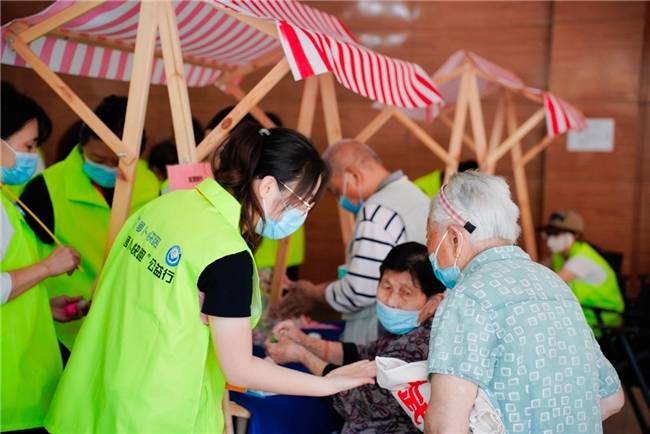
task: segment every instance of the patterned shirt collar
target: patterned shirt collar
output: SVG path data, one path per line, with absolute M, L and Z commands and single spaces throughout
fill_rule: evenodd
M 486 264 L 498 261 L 516 259 L 530 260 L 529 255 L 516 245 L 506 245 L 486 249 L 473 258 L 462 271 L 462 276 L 461 281 L 473 274 Z

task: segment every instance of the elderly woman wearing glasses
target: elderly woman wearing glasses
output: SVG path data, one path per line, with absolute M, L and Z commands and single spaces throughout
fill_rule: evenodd
M 579 433 L 602 433 L 602 420 L 619 411 L 624 401 L 619 379 L 613 367 L 603 356 L 576 298 L 564 281 L 550 270 L 534 262 L 515 243 L 521 231 L 517 222 L 520 211 L 511 199 L 508 184 L 501 178 L 476 172 L 465 172 L 454 176 L 432 201 L 429 216 L 427 242 L 436 277 L 449 289 L 433 320 L 428 363 L 431 385 L 431 397 L 426 423 L 426 433 L 468 433 L 469 415 L 479 389 L 483 391 L 497 410 L 507 432 L 538 433 L 564 432 Z

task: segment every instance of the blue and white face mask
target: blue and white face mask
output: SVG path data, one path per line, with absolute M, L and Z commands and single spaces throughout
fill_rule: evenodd
M 39 161 L 39 155 L 35 152 L 18 152 L 4 140 L 3 141 L 7 146 L 15 155 L 15 164 L 12 168 L 2 167 L 0 171 L 2 182 L 7 185 L 19 185 L 24 184 L 30 180 L 34 175 L 36 173 Z
M 348 175 L 346 172 L 344 175 L 344 180 L 342 194 L 339 198 L 339 203 L 341 207 L 347 211 L 352 213 L 356 215 L 359 212 L 363 205 L 363 200 L 360 193 L 358 193 L 358 203 L 356 204 L 352 203 L 347 197 L 346 195 Z
M 435 276 L 445 287 L 450 289 L 456 286 L 457 282 L 461 275 L 461 271 L 457 264 L 463 245 L 463 239 L 461 233 L 461 247 L 454 261 L 454 265 L 444 268 L 440 268 L 437 261 L 437 254 L 443 242 L 449 233 L 445 232 L 434 252 L 429 258 L 432 264 Z
M 86 158 L 83 166 L 83 170 L 89 177 L 93 181 L 102 187 L 107 188 L 114 188 L 116 182 L 118 171 L 118 167 L 110 167 L 102 164 L 96 163 Z
M 411 311 L 393 308 L 377 300 L 376 305 L 377 317 L 384 329 L 390 333 L 397 335 L 402 335 L 408 333 L 413 330 L 419 325 L 418 321 L 420 310 Z
M 260 218 L 256 226 L 256 233 L 269 239 L 276 240 L 282 239 L 287 237 L 299 229 L 304 223 L 308 214 L 294 207 L 291 207 L 283 211 L 279 219 L 277 220 L 273 219 L 269 214 L 266 208 L 265 200 L 262 197 L 262 202 L 264 214 L 264 218 Z

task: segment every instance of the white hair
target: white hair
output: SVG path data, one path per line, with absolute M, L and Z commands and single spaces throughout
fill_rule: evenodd
M 464 219 L 473 224 L 476 228 L 470 236 L 472 242 L 491 240 L 503 240 L 515 244 L 520 234 L 520 227 L 518 223 L 519 210 L 516 204 L 512 201 L 509 187 L 504 178 L 474 171 L 466 171 L 452 176 L 444 191 L 445 195 L 456 212 Z M 429 223 L 436 223 L 444 228 L 451 224 L 459 224 L 449 216 L 440 203 L 440 198 L 437 194 L 431 202 L 429 217 Z

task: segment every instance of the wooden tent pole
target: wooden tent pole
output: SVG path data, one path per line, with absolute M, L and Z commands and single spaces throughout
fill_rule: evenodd
M 165 69 L 167 86 L 171 110 L 173 127 L 179 163 L 186 164 L 196 162 L 196 150 L 188 91 L 184 71 L 182 53 L 174 9 L 170 0 L 159 2 L 159 19 L 160 39 Z
M 504 105 L 505 91 L 502 90 L 498 103 L 491 131 L 488 147 L 488 155 L 494 152 L 501 140 L 502 140 L 504 123 Z M 484 171 L 493 175 L 496 169 L 496 164 L 488 164 Z
M 522 148 L 519 140 L 515 140 L 514 144 L 511 149 L 511 157 L 515 183 L 516 192 L 521 215 L 522 228 L 524 243 L 526 250 L 533 261 L 537 261 L 537 249 L 527 181 L 525 167 L 522 161 Z M 516 109 L 512 100 L 512 95 L 508 92 L 505 97 L 507 124 L 509 134 L 513 136 L 517 130 L 517 123 Z
M 15 51 L 19 55 L 31 66 L 34 71 L 66 104 L 69 108 L 73 110 L 86 125 L 91 128 L 104 143 L 111 148 L 116 155 L 128 162 L 137 156 L 130 153 L 130 150 L 122 142 L 95 114 L 68 85 L 42 61 L 31 49 L 22 38 L 10 29 L 7 31 L 7 40 Z
M 554 139 L 559 136 L 548 137 L 550 136 L 545 136 L 543 139 L 527 151 L 524 155 L 522 159 L 522 164 L 525 166 L 534 158 L 540 153 L 546 149 L 549 145 L 553 143 Z
M 28 44 L 42 36 L 73 20 L 78 17 L 94 9 L 104 3 L 104 1 L 81 1 L 75 3 L 67 8 L 48 18 L 24 30 L 19 34 L 23 41 Z
M 535 127 L 545 117 L 544 108 L 541 108 L 537 111 L 514 131 L 501 145 L 488 155 L 488 167 L 495 165 L 502 156 L 506 153 L 519 141 Z
M 394 107 L 386 107 L 374 118 L 356 135 L 355 140 L 363 143 L 367 143 L 371 137 L 375 135 L 385 124 L 393 115 L 397 109 Z
M 286 58 L 282 58 L 266 75 L 233 109 L 203 140 L 196 149 L 198 162 L 204 159 L 218 147 L 229 132 L 248 112 L 254 106 L 288 73 L 290 69 Z
M 334 85 L 334 80 L 331 73 L 319 75 L 321 99 L 324 116 L 328 145 L 332 145 L 342 139 L 342 133 L 339 114 Z M 348 246 L 351 240 L 354 228 L 354 216 L 350 213 L 346 211 L 339 205 L 338 210 L 339 219 L 344 247 Z
M 401 123 L 439 158 L 445 163 L 448 164 L 452 163 L 451 158 L 447 151 L 436 141 L 419 125 L 415 121 L 399 110 L 395 110 L 393 116 Z
M 159 6 L 159 2 L 143 2 L 140 11 L 133 63 L 132 77 L 130 82 L 123 134 L 123 142 L 132 155 L 138 156 L 140 152 L 153 66 L 153 54 L 156 43 L 157 15 Z M 130 162 L 120 158 L 119 167 L 120 175 L 117 179 L 112 205 L 111 217 L 105 251 L 105 258 L 114 240 L 130 212 L 132 192 L 136 174 L 136 167 L 138 159 L 134 158 Z
M 445 171 L 445 177 L 444 182 L 446 183 L 453 174 L 457 171 L 459 159 L 461 154 L 462 138 L 465 128 L 466 119 L 467 115 L 469 86 L 469 81 L 471 78 L 471 71 L 468 63 L 466 63 L 464 71 L 461 80 L 454 118 L 454 123 L 452 129 L 449 148 L 449 154 L 451 159 L 447 164 Z
M 481 97 L 478 84 L 478 78 L 474 68 L 471 68 L 469 83 L 469 111 L 475 147 L 475 151 L 479 166 L 483 170 L 485 170 L 487 150 L 487 141 L 481 102 Z
M 318 94 L 318 86 L 319 84 L 317 76 L 310 76 L 305 80 L 302 97 L 297 127 L 298 131 L 308 137 L 311 135 L 316 107 Z M 277 254 L 271 282 L 270 304 L 274 304 L 280 299 L 283 280 L 286 273 L 290 236 L 279 241 Z
M 276 126 L 271 119 L 267 116 L 265 112 L 257 106 L 252 107 L 249 113 L 265 128 L 272 128 Z M 228 93 L 240 101 L 246 96 L 246 92 L 239 86 L 235 84 L 231 84 L 223 87 L 224 92 Z
M 468 146 L 473 152 L 477 152 L 476 151 L 474 140 L 464 131 L 462 140 L 464 144 Z M 453 120 L 445 113 L 440 113 L 438 116 L 442 121 L 444 125 L 448 127 L 451 132 L 453 125 Z

